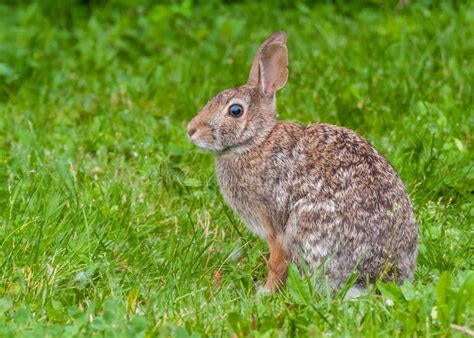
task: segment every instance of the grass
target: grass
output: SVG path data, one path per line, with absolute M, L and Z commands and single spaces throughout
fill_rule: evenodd
M 443 336 L 462 336 L 474 327 L 473 167 L 472 130 L 474 123 L 474 3 L 417 1 L 403 9 L 394 4 L 353 2 L 288 5 L 284 3 L 220 2 L 157 4 L 141 1 L 129 6 L 125 2 L 89 4 L 41 1 L 36 3 L 0 3 L 0 336 L 230 336 Z M 212 156 L 197 149 L 186 140 L 186 122 L 218 91 L 245 82 L 253 54 L 260 42 L 274 30 L 286 30 L 290 54 L 290 80 L 279 96 L 278 109 L 281 118 L 307 123 L 321 121 L 350 127 L 370 140 L 398 168 L 413 201 L 420 227 L 420 247 L 415 280 L 402 286 L 379 284 L 368 297 L 345 302 L 341 293 L 329 294 L 325 281 L 299 277 L 292 268 L 287 289 L 272 297 L 256 297 L 256 286 L 265 280 L 267 245 L 251 235 L 221 199 L 214 175 Z

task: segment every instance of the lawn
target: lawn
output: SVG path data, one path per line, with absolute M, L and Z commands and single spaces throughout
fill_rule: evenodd
M 0 3 L 0 336 L 174 336 L 181 337 L 218 336 L 463 336 L 474 331 L 473 165 L 472 132 L 474 121 L 474 1 L 414 1 L 406 7 L 397 6 L 397 1 L 301 3 L 192 1 L 170 4 L 148 2 L 44 2 L 10 1 Z M 305 123 L 322 122 L 348 126 L 371 141 L 397 168 L 412 199 L 419 224 L 420 242 L 415 280 L 400 285 L 378 283 L 367 297 L 345 301 L 341 292 L 330 293 L 325 280 L 299 276 L 292 267 L 286 289 L 268 298 L 255 295 L 266 275 L 267 244 L 253 236 L 225 204 L 217 187 L 212 156 L 187 142 L 186 124 L 210 98 L 220 90 L 244 83 L 256 48 L 270 33 L 279 29 L 287 32 L 290 63 L 289 83 L 278 95 L 279 118 Z

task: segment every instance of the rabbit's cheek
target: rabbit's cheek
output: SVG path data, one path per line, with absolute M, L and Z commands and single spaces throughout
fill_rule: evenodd
M 217 128 L 216 133 L 216 137 L 219 142 L 224 146 L 222 147 L 229 147 L 234 146 L 237 142 L 240 128 L 238 124 L 228 123 L 223 125 L 222 125 Z

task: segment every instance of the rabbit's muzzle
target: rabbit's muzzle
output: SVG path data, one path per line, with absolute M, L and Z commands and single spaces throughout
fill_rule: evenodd
M 188 123 L 187 132 L 189 140 L 194 144 L 199 147 L 205 150 L 212 151 L 217 151 L 220 149 L 216 143 L 216 139 L 210 126 L 195 118 Z

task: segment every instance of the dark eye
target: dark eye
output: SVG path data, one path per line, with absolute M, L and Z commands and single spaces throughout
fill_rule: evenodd
M 238 104 L 234 104 L 229 107 L 229 114 L 234 117 L 238 117 L 242 116 L 244 110 L 242 106 Z

